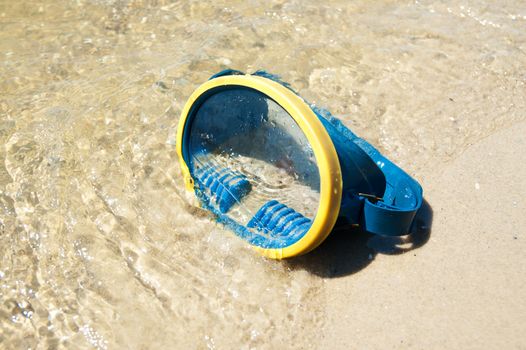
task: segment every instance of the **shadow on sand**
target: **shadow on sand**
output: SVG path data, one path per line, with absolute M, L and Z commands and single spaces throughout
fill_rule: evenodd
M 348 225 L 344 222 L 338 222 L 328 238 L 315 250 L 303 256 L 285 261 L 285 263 L 293 269 L 304 269 L 325 278 L 341 277 L 355 273 L 369 265 L 378 253 L 392 255 L 403 254 L 423 246 L 430 238 L 433 212 L 428 202 L 424 200 L 421 209 L 417 212 L 412 232 L 408 235 L 396 237 L 374 235 Z

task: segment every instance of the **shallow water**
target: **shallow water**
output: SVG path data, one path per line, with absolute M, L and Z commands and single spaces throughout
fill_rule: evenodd
M 224 2 L 112 1 L 0 1 L 0 251 L 0 348 L 273 348 L 285 344 L 289 348 L 315 348 L 325 322 L 324 303 L 329 294 L 322 279 L 304 269 L 261 258 L 194 205 L 184 189 L 174 148 L 175 131 L 182 105 L 193 90 L 210 75 L 227 66 L 246 71 L 264 69 L 280 75 L 310 101 L 329 109 L 350 127 L 423 182 L 472 143 L 503 127 L 526 118 L 526 5 L 521 1 L 339 1 L 323 4 L 318 1 L 248 1 L 241 4 Z

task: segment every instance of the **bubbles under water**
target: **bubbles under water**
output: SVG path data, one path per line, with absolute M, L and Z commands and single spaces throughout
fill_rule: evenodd
M 323 279 L 304 270 L 258 257 L 244 242 L 216 223 L 208 213 L 194 206 L 193 196 L 185 191 L 174 146 L 177 122 L 185 100 L 200 83 L 227 65 L 245 71 L 264 69 L 281 75 L 308 100 L 328 109 L 416 177 L 430 173 L 496 128 L 524 118 L 526 103 L 524 95 L 524 32 L 526 12 L 520 1 L 447 2 L 421 1 L 402 2 L 334 1 L 330 7 L 315 1 L 229 3 L 107 0 L 51 1 L 0 1 L 0 326 L 0 348 L 219 348 L 315 348 L 325 323 L 325 291 Z

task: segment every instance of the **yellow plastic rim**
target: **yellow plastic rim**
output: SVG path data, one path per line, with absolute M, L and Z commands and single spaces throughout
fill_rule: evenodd
M 340 166 L 336 151 L 332 141 L 319 119 L 303 99 L 279 83 L 263 77 L 248 75 L 229 75 L 215 78 L 206 82 L 196 89 L 185 104 L 178 126 L 176 148 L 187 190 L 194 190 L 194 182 L 182 153 L 183 132 L 192 106 L 201 96 L 214 88 L 228 86 L 239 86 L 251 88 L 264 94 L 284 108 L 300 127 L 313 148 L 320 176 L 320 201 L 317 213 L 310 228 L 301 239 L 289 246 L 281 248 L 265 248 L 253 246 L 260 254 L 273 259 L 279 259 L 291 257 L 307 253 L 322 243 L 331 231 L 339 214 L 342 192 L 342 179 Z

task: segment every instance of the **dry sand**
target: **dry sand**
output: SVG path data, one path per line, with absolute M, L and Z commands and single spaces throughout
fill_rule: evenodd
M 414 348 L 497 349 L 526 348 L 526 234 L 526 205 L 523 198 L 526 185 L 526 123 L 520 123 L 499 131 L 469 147 L 465 152 L 445 166 L 442 173 L 432 175 L 424 185 L 427 200 L 432 208 L 432 224 L 429 239 L 425 245 L 396 256 L 376 255 L 364 271 L 358 271 L 352 256 L 341 254 L 340 261 L 334 260 L 333 268 L 343 269 L 335 274 L 344 274 L 346 269 L 354 274 L 327 280 L 327 321 L 323 332 L 323 349 L 368 348 Z M 345 252 L 345 248 L 335 249 L 336 244 L 329 242 L 330 249 L 324 248 L 329 255 L 331 248 L 335 254 Z

